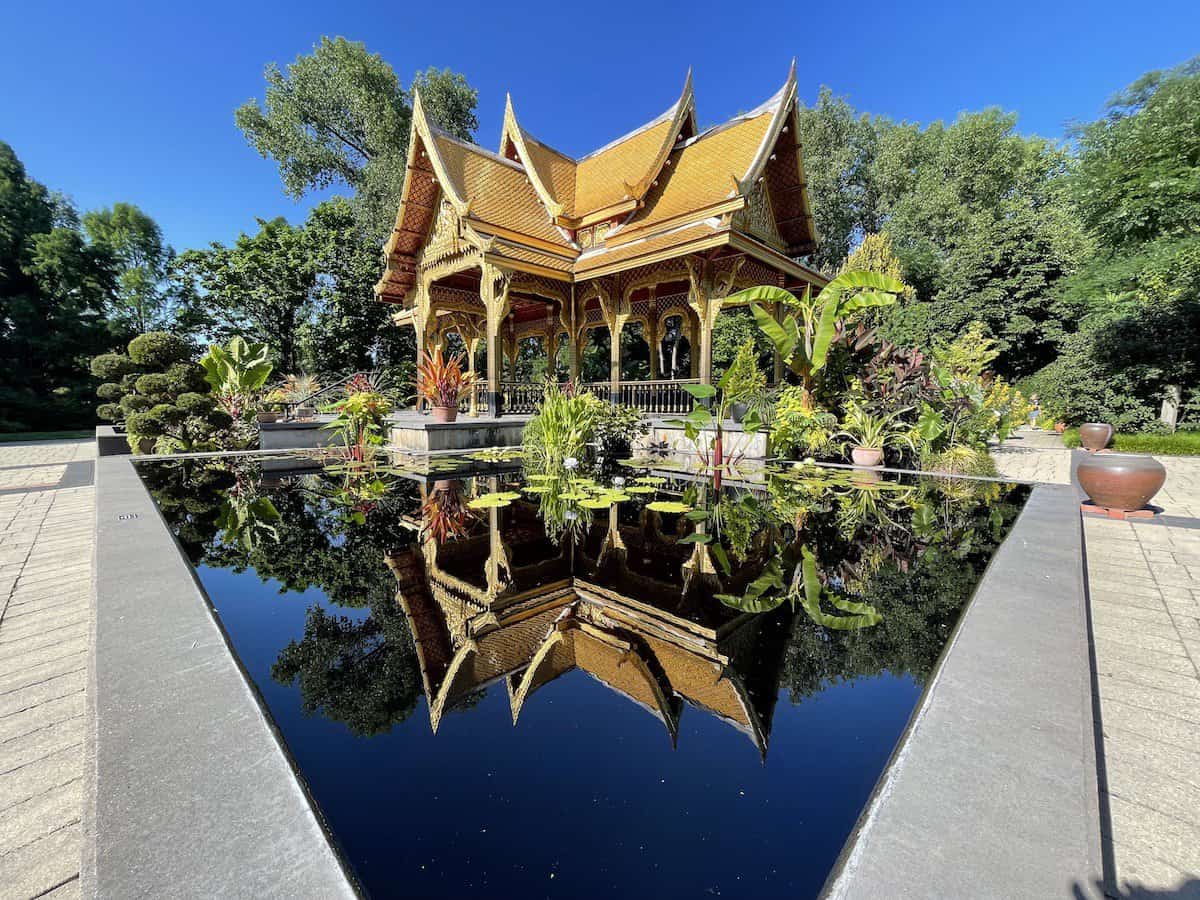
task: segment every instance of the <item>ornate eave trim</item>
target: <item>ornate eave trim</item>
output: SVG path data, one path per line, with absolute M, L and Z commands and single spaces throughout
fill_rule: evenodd
M 772 120 L 746 173 L 739 181 L 739 193 L 746 194 L 763 172 L 781 132 L 790 116 L 794 115 L 797 95 L 796 66 L 793 59 L 785 84 L 768 105 L 778 103 L 774 111 Z
M 786 274 L 818 287 L 824 287 L 830 279 L 815 270 L 784 255 L 776 249 L 762 243 L 756 239 L 741 232 L 731 232 L 729 242 L 731 246 Z
M 640 180 L 632 185 L 628 185 L 631 197 L 640 204 L 654 180 L 658 178 L 668 157 L 675 146 L 684 124 L 690 120 L 692 127 L 692 132 L 696 132 L 695 105 L 692 71 L 689 67 L 681 95 L 677 102 L 671 126 L 650 168 Z
M 551 219 L 556 221 L 564 214 L 564 207 L 555 197 L 544 182 L 528 151 L 525 141 L 525 135 L 516 118 L 510 94 L 506 94 L 506 105 L 501 139 L 500 154 L 503 155 L 508 142 L 511 141 L 523 165 L 525 173 L 545 207 Z
M 641 255 L 626 258 L 612 264 L 598 267 L 577 275 L 577 279 L 580 283 L 635 268 L 726 245 L 730 242 L 730 231 L 726 228 L 719 228 L 710 235 Z

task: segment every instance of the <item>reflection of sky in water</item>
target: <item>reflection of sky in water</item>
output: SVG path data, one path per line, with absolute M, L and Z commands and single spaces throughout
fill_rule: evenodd
M 430 622 L 411 619 L 420 610 L 389 600 L 397 580 L 374 547 L 364 548 L 351 523 L 327 528 L 283 517 L 280 544 L 247 559 L 201 564 L 197 572 L 243 664 L 260 692 L 346 857 L 373 896 L 460 897 L 485 890 L 496 896 L 806 897 L 818 892 L 907 721 L 938 649 L 986 560 L 938 563 L 961 575 L 949 610 L 918 592 L 928 585 L 906 573 L 897 574 L 885 593 L 868 593 L 885 617 L 873 634 L 832 633 L 784 607 L 705 646 L 731 659 L 725 678 L 737 677 L 762 734 L 696 700 L 723 675 L 667 650 L 692 639 L 659 645 L 648 621 L 620 606 L 566 603 L 554 608 L 517 656 L 541 648 L 551 628 L 566 629 L 558 646 L 544 653 L 514 727 L 511 694 L 529 672 L 476 685 L 470 675 L 491 675 L 481 663 L 463 664 L 461 689 L 440 715 L 431 717 L 412 645 L 413 627 L 422 633 L 423 653 L 431 654 Z M 369 737 L 319 710 L 306 716 L 301 681 L 282 683 L 271 672 L 288 642 L 305 640 L 307 622 L 318 609 L 344 619 L 337 634 L 353 636 L 343 657 L 318 642 L 300 644 L 333 685 L 351 691 L 338 698 L 338 715 L 374 709 L 382 695 L 410 693 Z M 284 566 L 291 551 L 310 586 L 301 592 L 261 578 L 255 567 Z M 345 570 L 335 579 L 333 569 L 349 563 L 353 603 L 371 599 L 374 607 L 333 604 L 321 584 L 324 565 L 347 603 Z M 501 632 L 479 641 L 481 656 L 518 631 L 500 613 Z M 732 609 L 682 617 L 712 627 L 738 619 Z M 631 550 L 643 575 L 669 559 Z M 638 517 L 623 511 L 621 519 L 632 543 Z M 558 552 L 545 540 L 526 545 L 524 565 L 531 551 Z M 645 684 L 667 685 L 657 710 Z M 297 515 L 313 506 L 280 500 L 279 507 Z M 840 591 L 846 579 L 830 572 L 825 584 Z M 329 534 L 293 534 L 317 526 Z M 942 616 L 925 628 L 923 614 Z M 355 666 L 372 677 L 356 682 Z M 396 530 L 383 543 L 404 539 Z

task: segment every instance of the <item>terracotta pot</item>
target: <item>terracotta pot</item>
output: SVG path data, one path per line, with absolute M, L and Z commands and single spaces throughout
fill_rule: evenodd
M 1086 449 L 1094 452 L 1105 448 L 1113 436 L 1114 430 L 1109 423 L 1085 423 L 1080 426 L 1079 431 L 1081 445 Z
M 451 423 L 456 421 L 458 410 L 457 406 L 432 406 L 430 412 L 430 419 L 435 422 L 444 423 Z
M 1166 478 L 1165 468 L 1150 456 L 1115 454 L 1093 455 L 1081 461 L 1077 468 L 1077 476 L 1080 487 L 1086 492 L 1094 505 L 1128 512 L 1143 509 L 1162 487 Z
M 315 417 L 316 413 L 316 409 L 313 407 L 308 407 L 302 406 L 297 408 L 296 413 L 296 417 L 301 420 L 309 420 Z
M 852 460 L 855 466 L 870 467 L 877 467 L 883 464 L 883 450 L 879 449 L 862 447 L 854 447 L 851 452 Z
M 256 420 L 260 423 L 276 423 L 279 419 L 279 413 L 275 412 L 271 412 L 261 411 L 256 414 Z
M 1062 422 L 1059 422 L 1054 424 L 1054 431 L 1059 434 L 1065 433 L 1066 428 L 1066 424 Z

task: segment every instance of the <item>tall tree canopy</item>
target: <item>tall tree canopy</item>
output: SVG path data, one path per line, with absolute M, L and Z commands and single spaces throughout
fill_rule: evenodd
M 116 301 L 113 318 L 122 326 L 135 333 L 142 333 L 166 326 L 170 318 L 170 286 L 167 281 L 170 264 L 175 252 L 164 243 L 161 230 L 154 220 L 135 205 L 118 201 L 110 208 L 87 212 L 82 219 L 83 228 L 92 242 L 106 249 L 118 267 Z
M 837 269 L 863 238 L 881 232 L 889 239 L 903 279 L 914 291 L 885 316 L 885 331 L 899 342 L 929 347 L 937 336 L 958 334 L 972 322 L 982 322 L 1001 350 L 996 367 L 1005 375 L 1028 374 L 1053 359 L 1064 326 L 1051 299 L 1058 280 L 1075 270 L 1089 246 L 1072 212 L 1063 179 L 1071 160 L 1066 146 L 1016 133 L 1016 116 L 996 109 L 962 115 L 950 125 L 938 121 L 926 127 L 858 114 L 848 103 L 823 89 L 815 106 L 802 110 L 800 127 L 806 167 L 822 242 L 815 261 L 830 271 Z
M 301 55 L 283 70 L 273 63 L 265 68 L 266 90 L 262 105 L 253 99 L 235 110 L 235 121 L 250 143 L 264 158 L 271 157 L 278 163 L 285 190 L 292 197 L 340 183 L 352 188 L 360 221 L 377 244 L 392 226 L 402 187 L 412 110 L 412 90 L 420 90 L 430 115 L 445 131 L 467 139 L 479 125 L 475 116 L 476 94 L 462 75 L 432 68 L 416 76 L 410 89 L 405 89 L 389 64 L 360 43 L 324 36 L 309 55 Z
M 95 420 L 90 412 L 92 380 L 86 368 L 90 357 L 109 348 L 112 338 L 104 317 L 115 296 L 116 264 L 106 246 L 89 244 L 79 229 L 79 218 L 69 203 L 29 176 L 13 149 L 0 140 L 0 430 L 53 429 L 83 425 Z
M 1097 419 L 1125 428 L 1151 425 L 1168 388 L 1183 388 L 1186 417 L 1200 421 L 1200 227 L 1200 61 L 1199 57 L 1174 69 L 1147 74 L 1110 100 L 1106 116 L 1075 131 L 1079 139 L 1078 162 L 1065 182 L 1096 249 L 1079 271 L 1062 282 L 1053 302 L 1076 326 L 1063 340 L 1061 356 L 1037 374 L 1030 384 L 1053 411 L 1070 420 Z
M 260 230 L 254 235 L 241 234 L 232 247 L 214 243 L 206 250 L 190 250 L 180 255 L 175 271 L 188 283 L 186 291 L 194 308 L 200 310 L 195 320 L 207 337 L 222 340 L 237 334 L 268 343 L 277 355 L 280 369 L 285 372 L 296 372 L 299 363 L 300 327 L 312 314 L 317 281 L 317 264 L 304 228 L 289 225 L 283 218 L 259 222 Z

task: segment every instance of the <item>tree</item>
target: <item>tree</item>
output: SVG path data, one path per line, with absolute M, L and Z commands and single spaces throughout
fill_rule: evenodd
M 83 228 L 92 244 L 105 247 L 117 266 L 117 287 L 116 308 L 112 317 L 118 324 L 135 333 L 142 333 L 168 324 L 169 314 L 168 269 L 175 252 L 164 243 L 161 229 L 153 219 L 133 204 L 118 202 L 111 207 L 86 213 L 82 220 Z
M 891 339 L 928 348 L 935 336 L 948 332 L 952 336 L 976 321 L 983 321 L 998 342 L 997 372 L 1011 376 L 1026 375 L 1053 358 L 1056 339 L 1064 327 L 1051 301 L 1058 281 L 1075 270 L 1089 247 L 1068 206 L 1063 178 L 1070 164 L 1066 149 L 1049 141 L 1016 134 L 1016 116 L 994 109 L 962 115 L 949 127 L 938 122 L 923 130 L 910 124 L 883 127 L 872 172 L 889 235 L 904 272 L 919 302 L 900 305 L 886 330 Z
M 108 348 L 111 338 L 104 315 L 115 295 L 114 262 L 106 247 L 89 244 L 78 230 L 78 218 L 70 203 L 28 176 L 12 147 L 0 141 L 0 426 L 0 430 L 58 429 L 93 423 L 90 398 L 93 383 L 87 371 L 87 359 Z
M 317 312 L 306 337 L 307 355 L 317 371 L 329 373 L 353 369 L 363 370 L 379 366 L 411 367 L 416 355 L 414 332 L 411 328 L 397 328 L 391 321 L 392 308 L 375 300 L 372 291 L 380 270 L 378 249 L 362 226 L 350 201 L 339 197 L 323 202 L 311 211 L 305 228 L 318 273 L 315 297 Z
M 309 55 L 301 55 L 283 71 L 274 62 L 265 68 L 266 90 L 262 105 L 252 100 L 235 110 L 235 122 L 262 157 L 276 160 L 286 192 L 293 197 L 341 183 L 353 189 L 360 222 L 378 245 L 393 223 L 402 187 L 411 119 L 411 91 L 421 89 L 429 115 L 447 132 L 468 139 L 478 125 L 474 113 L 476 93 L 459 74 L 432 69 L 415 77 L 412 90 L 406 91 L 389 64 L 359 43 L 324 36 Z
M 313 310 L 318 268 L 305 229 L 291 226 L 282 217 L 269 221 L 259 220 L 260 230 L 254 235 L 241 234 L 232 248 L 214 242 L 208 250 L 191 250 L 180 255 L 176 271 L 188 284 L 184 291 L 205 315 L 208 335 L 224 342 L 239 335 L 268 343 L 276 355 L 282 370 L 290 373 L 297 369 L 300 325 L 308 320 Z
M 1149 72 L 1109 101 L 1107 116 L 1075 130 L 1079 146 L 1079 163 L 1070 180 L 1072 196 L 1083 222 L 1103 246 L 1116 249 L 1133 247 L 1164 235 L 1195 234 L 1200 220 L 1200 113 L 1200 55 L 1173 70 Z
M 799 112 L 799 137 L 803 150 L 803 160 L 820 240 L 813 261 L 826 270 L 836 269 L 850 251 L 858 234 L 879 231 L 878 201 L 871 173 L 881 121 L 856 112 L 844 98 L 836 97 L 828 87 L 823 86 L 814 107 L 801 106 Z

